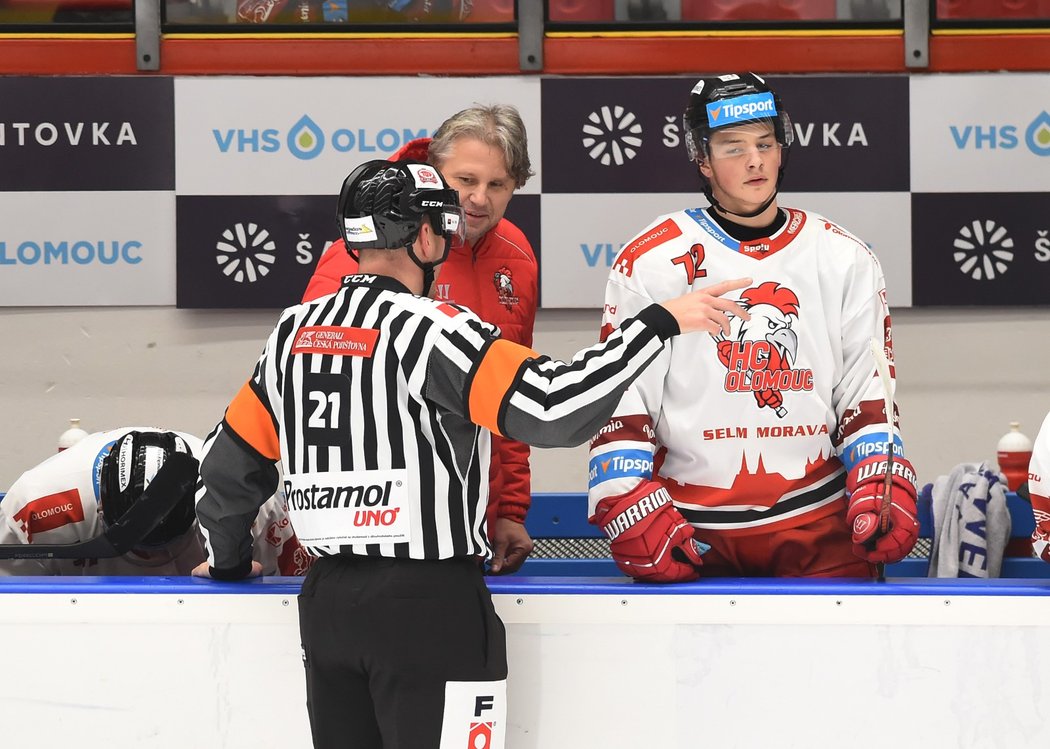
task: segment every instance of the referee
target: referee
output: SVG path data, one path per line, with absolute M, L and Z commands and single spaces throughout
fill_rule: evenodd
M 283 483 L 293 527 L 302 545 L 318 558 L 303 584 L 298 603 L 311 728 L 316 749 L 454 749 L 504 746 L 506 663 L 505 632 L 483 580 L 481 562 L 491 555 L 484 522 L 491 432 L 542 447 L 572 446 L 586 441 L 608 418 L 624 390 L 673 335 L 691 331 L 728 332 L 727 312 L 747 318 L 745 310 L 718 295 L 747 286 L 751 279 L 725 282 L 646 309 L 600 343 L 563 364 L 498 336 L 498 330 L 465 309 L 426 297 L 452 244 L 463 240 L 464 221 L 457 195 L 434 168 L 418 161 L 374 161 L 361 165 L 346 178 L 339 200 L 339 221 L 348 252 L 359 257 L 359 273 L 345 278 L 339 292 L 284 310 L 252 374 L 206 442 L 196 508 L 210 556 L 193 574 L 229 581 L 259 574 L 252 562 L 251 519 L 279 482 L 275 462 L 283 462 Z

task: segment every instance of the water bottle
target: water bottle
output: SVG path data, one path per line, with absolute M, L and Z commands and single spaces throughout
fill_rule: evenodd
M 75 444 L 88 435 L 88 433 L 80 427 L 80 418 L 71 418 L 69 428 L 61 434 L 58 440 L 58 452 L 62 452 Z
M 1016 491 L 1027 479 L 1029 466 L 1032 455 L 1033 443 L 1026 435 L 1019 431 L 1020 422 L 1010 422 L 1010 431 L 999 440 L 997 447 L 997 458 L 1000 470 L 1006 476 L 1009 491 Z

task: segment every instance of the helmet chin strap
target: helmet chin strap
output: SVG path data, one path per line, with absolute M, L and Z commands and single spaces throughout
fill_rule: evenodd
M 412 245 L 407 245 L 405 248 L 409 257 L 422 270 L 423 276 L 423 287 L 420 295 L 426 295 L 431 287 L 435 277 L 435 263 L 429 262 L 423 262 L 415 253 Z
M 423 267 L 423 284 L 422 295 L 429 295 L 435 279 L 435 264 L 429 263 Z
M 442 263 L 447 259 L 451 243 L 451 239 L 447 237 L 441 237 L 434 235 L 444 242 L 444 250 L 442 254 L 441 260 L 434 262 L 423 262 L 414 252 L 413 245 L 409 245 L 405 248 L 408 255 L 412 260 L 423 272 L 423 286 L 421 295 L 427 295 L 434 282 L 436 274 L 436 267 Z

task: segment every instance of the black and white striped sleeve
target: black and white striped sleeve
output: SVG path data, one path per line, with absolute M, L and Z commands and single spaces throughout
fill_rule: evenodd
M 649 306 L 600 343 L 579 352 L 568 362 L 556 361 L 505 339 L 493 339 L 488 330 L 474 320 L 445 332 L 437 342 L 428 364 L 425 394 L 428 399 L 496 433 L 540 447 L 567 447 L 584 443 L 609 418 L 627 387 L 660 352 L 666 340 L 680 332 L 675 318 L 660 305 Z

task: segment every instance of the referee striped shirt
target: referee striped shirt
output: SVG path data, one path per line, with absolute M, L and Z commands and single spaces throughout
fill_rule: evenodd
M 285 310 L 269 338 L 252 376 L 230 404 L 222 421 L 206 441 L 196 505 L 214 577 L 243 577 L 251 567 L 251 519 L 278 482 L 277 461 L 283 463 L 283 482 L 293 526 L 303 545 L 314 555 L 344 554 L 427 559 L 491 555 L 484 525 L 491 432 L 542 447 L 572 446 L 586 441 L 608 419 L 626 388 L 678 330 L 676 320 L 656 304 L 624 324 L 604 342 L 578 353 L 570 362 L 558 362 L 498 336 L 498 330 L 464 308 L 413 295 L 400 282 L 385 276 L 361 274 L 347 277 L 340 292 Z

